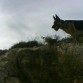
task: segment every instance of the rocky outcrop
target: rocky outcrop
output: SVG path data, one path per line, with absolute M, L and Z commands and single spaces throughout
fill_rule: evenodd
M 42 48 L 19 48 L 11 49 L 5 54 L 0 57 L 0 83 L 35 83 L 39 82 L 40 83 L 40 81 L 43 81 L 48 79 L 47 73 L 48 69 L 47 71 L 48 68 L 45 67 L 46 63 L 46 60 L 50 60 L 48 62 L 49 64 L 51 60 L 52 63 L 51 59 L 47 59 L 48 57 L 50 58 L 51 56 L 51 51 L 48 52 L 46 48 L 45 49 L 41 47 Z M 42 68 L 44 65 L 45 69 Z
M 8 50 L 5 54 L 0 56 L 0 83 L 73 83 L 78 77 L 83 75 L 82 68 L 83 70 L 83 58 L 82 53 L 83 49 L 82 45 L 80 46 L 76 45 L 75 44 L 73 49 L 73 45 L 69 46 L 69 45 L 67 45 L 57 48 L 56 46 L 52 47 L 48 46 L 44 46 L 31 48 L 15 48 Z

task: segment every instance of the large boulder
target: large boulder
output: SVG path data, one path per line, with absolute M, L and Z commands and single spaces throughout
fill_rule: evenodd
M 15 82 L 20 83 L 20 80 L 23 83 L 40 83 L 44 82 L 43 83 L 48 81 L 49 82 L 53 81 L 51 80 L 55 81 L 55 78 L 57 75 L 54 69 L 55 69 L 54 65 L 56 64 L 56 57 L 54 51 L 50 49 L 50 50 L 47 48 L 43 49 L 45 48 L 42 49 L 42 47 L 40 48 L 20 48 L 10 49 L 6 54 L 1 56 L 0 59 L 0 83 L 13 83 L 14 80 Z
M 72 83 L 76 81 L 81 75 L 81 79 L 83 75 L 83 52 L 83 46 L 81 45 L 76 45 L 68 44 L 64 46 L 64 43 L 63 45 L 57 48 L 57 46 L 52 47 L 48 46 L 35 47 L 31 48 L 15 48 L 8 50 L 5 54 L 0 56 L 0 83 Z

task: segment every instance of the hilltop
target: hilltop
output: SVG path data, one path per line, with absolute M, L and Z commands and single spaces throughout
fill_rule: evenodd
M 28 46 L 28 43 L 22 43 L 22 42 L 13 46 L 3 54 L 1 54 L 0 59 L 0 83 L 83 83 L 83 50 L 83 43 L 78 44 L 68 43 L 64 42 L 57 44 L 57 42 L 54 44 L 52 44 L 48 42 L 47 43 L 46 45 L 42 45 L 36 42 L 32 45 L 30 42 L 31 45 Z M 53 42 L 52 40 L 51 42 Z M 78 82 L 75 82 L 76 81 Z

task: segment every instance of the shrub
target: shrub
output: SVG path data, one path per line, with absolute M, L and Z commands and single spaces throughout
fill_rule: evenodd
M 42 46 L 42 44 L 36 41 L 29 41 L 27 42 L 20 42 L 12 46 L 11 48 L 24 48 L 37 46 Z

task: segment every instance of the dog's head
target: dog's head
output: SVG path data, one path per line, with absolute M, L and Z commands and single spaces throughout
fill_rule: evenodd
M 62 20 L 56 15 L 57 16 L 53 16 L 54 22 L 53 26 L 52 27 L 54 30 L 58 31 L 58 29 L 64 26 L 64 21 Z

